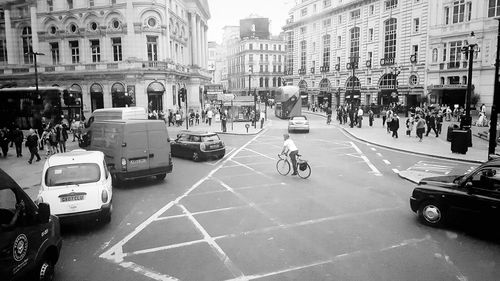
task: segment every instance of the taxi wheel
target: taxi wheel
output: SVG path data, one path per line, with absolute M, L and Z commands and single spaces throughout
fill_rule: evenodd
M 194 153 L 193 151 L 192 159 L 197 162 L 200 161 L 200 157 L 199 153 L 195 151 Z
M 161 181 L 165 179 L 166 175 L 166 173 L 162 173 L 164 174 L 156 175 L 155 178 L 156 180 Z
M 113 174 L 112 177 L 112 185 L 116 187 L 117 186 L 121 184 L 122 183 L 122 179 L 121 181 L 116 174 Z
M 420 220 L 425 224 L 431 226 L 440 226 L 444 223 L 446 216 L 446 211 L 444 207 L 440 204 L 434 201 L 429 201 L 422 203 L 418 211 L 418 215 Z
M 109 209 L 102 215 L 101 219 L 100 219 L 103 224 L 107 224 L 111 222 L 111 216 L 113 207 L 112 204 L 111 204 Z
M 50 259 L 48 257 L 44 257 L 38 269 L 38 279 L 36 280 L 45 281 L 52 281 L 54 278 L 54 266 Z

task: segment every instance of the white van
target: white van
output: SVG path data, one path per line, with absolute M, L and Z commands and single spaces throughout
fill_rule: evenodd
M 86 148 L 89 144 L 91 138 L 91 134 L 90 129 L 91 124 L 97 121 L 114 120 L 148 120 L 148 115 L 144 107 L 118 107 L 116 108 L 109 108 L 97 109 L 93 112 L 91 116 L 85 123 L 85 129 L 81 136 L 79 140 L 79 146 L 82 148 Z

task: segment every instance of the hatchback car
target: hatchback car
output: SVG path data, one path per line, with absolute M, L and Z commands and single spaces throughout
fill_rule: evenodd
M 58 216 L 62 222 L 74 221 L 84 219 L 98 219 L 102 222 L 107 223 L 111 220 L 112 206 L 112 179 L 110 173 L 107 168 L 103 153 L 99 151 L 74 150 L 70 152 L 52 155 L 45 163 L 42 172 L 41 188 L 37 200 L 49 204 L 54 215 Z
M 425 224 L 435 226 L 442 225 L 453 214 L 458 214 L 464 211 L 471 213 L 476 214 L 476 218 L 489 218 L 491 215 L 496 221 L 500 216 L 500 159 L 494 159 L 481 165 L 471 172 L 465 175 L 457 176 L 444 176 L 425 178 L 414 189 L 410 201 L 411 209 L 418 214 L 420 220 Z
M 171 142 L 171 151 L 173 156 L 180 157 L 189 158 L 195 161 L 199 161 L 203 159 L 216 158 L 222 158 L 225 154 L 225 144 L 216 133 L 189 131 L 181 131 L 173 142 Z
M 298 131 L 304 132 L 308 133 L 310 129 L 309 126 L 309 121 L 308 121 L 306 116 L 294 116 L 289 119 L 288 128 L 288 132 L 290 133 Z

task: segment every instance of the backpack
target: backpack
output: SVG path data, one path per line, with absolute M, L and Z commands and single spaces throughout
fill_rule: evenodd
M 55 143 L 57 143 L 57 134 L 55 132 L 51 131 L 49 135 L 49 138 L 50 142 Z

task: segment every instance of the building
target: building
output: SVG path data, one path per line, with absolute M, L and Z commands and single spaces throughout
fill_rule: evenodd
M 284 67 L 285 57 L 285 43 L 282 35 L 272 36 L 269 31 L 269 19 L 257 17 L 253 17 L 240 20 L 239 33 L 237 37 L 232 33 L 224 37 L 226 41 L 222 43 L 227 49 L 226 53 L 227 67 L 227 76 L 222 79 L 227 81 L 227 90 L 232 93 L 239 95 L 247 95 L 257 93 L 263 100 L 267 97 L 272 97 L 277 88 L 283 84 Z
M 497 35 L 499 22 L 494 19 L 500 16 L 500 3 L 496 1 L 489 1 L 485 0 L 473 1 L 458 0 L 452 1 L 436 0 L 429 3 L 429 47 L 427 48 L 428 76 L 427 94 L 430 103 L 444 104 L 449 105 L 453 108 L 455 105 L 464 107 L 466 97 L 469 63 L 469 55 L 464 47 L 471 43 L 478 44 L 473 57 L 472 87 L 473 91 L 473 102 L 478 101 L 477 109 L 483 102 L 489 110 L 492 104 L 494 88 L 495 58 L 497 47 Z M 471 32 L 474 32 L 475 38 L 471 38 Z
M 428 20 L 428 0 L 302 0 L 289 11 L 289 18 L 284 28 L 287 50 L 286 79 L 301 88 L 301 93 L 304 104 L 335 106 L 349 103 L 365 105 L 387 105 L 396 103 L 411 106 L 419 105 L 425 97 L 425 73 Z
M 98 108 L 124 106 L 124 96 L 130 96 L 131 105 L 143 106 L 151 111 L 156 111 L 179 108 L 178 90 L 184 86 L 187 90 L 189 107 L 200 108 L 202 101 L 202 86 L 210 81 L 210 74 L 207 70 L 207 24 L 210 14 L 207 0 L 163 0 L 151 1 L 117 0 L 9 0 L 0 3 L 0 84 L 15 82 L 18 85 L 35 85 L 34 59 L 37 59 L 38 80 L 40 85 L 57 85 L 69 89 L 83 104 L 83 113 L 89 113 Z M 31 52 L 42 53 L 32 56 Z

